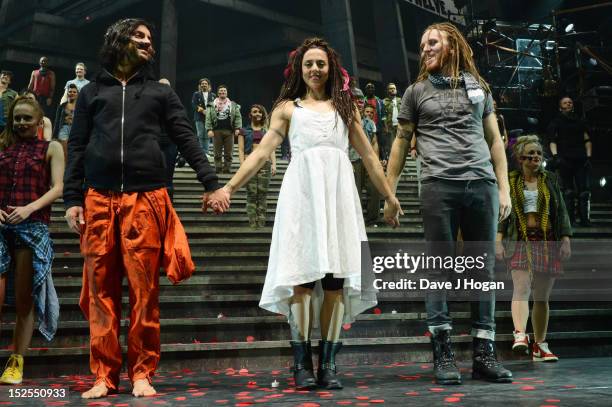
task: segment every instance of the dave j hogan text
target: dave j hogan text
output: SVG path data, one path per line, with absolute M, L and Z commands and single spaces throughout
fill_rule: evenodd
M 397 281 L 385 281 L 382 279 L 375 279 L 373 284 L 376 289 L 383 290 L 477 290 L 481 291 L 502 290 L 506 287 L 504 282 L 486 281 L 481 281 L 467 278 L 459 279 L 452 281 L 435 281 L 424 278 L 418 279 L 401 279 Z

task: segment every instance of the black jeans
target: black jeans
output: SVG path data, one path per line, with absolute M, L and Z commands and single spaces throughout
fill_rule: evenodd
M 485 277 L 492 281 L 494 277 L 495 258 L 494 253 L 499 210 L 499 194 L 496 181 L 484 179 L 476 180 L 447 180 L 436 178 L 423 180 L 421 190 L 421 210 L 423 217 L 425 237 L 429 248 L 454 254 L 458 232 L 460 228 L 464 241 L 480 242 L 478 246 L 486 248 L 488 255 L 486 259 Z M 473 336 L 488 337 L 492 339 L 495 331 L 494 313 L 495 309 L 495 291 L 479 291 L 478 301 L 472 301 L 471 308 Z M 446 290 L 429 290 L 426 296 L 427 323 L 431 331 L 451 329 L 452 325 L 447 302 Z M 450 273 L 443 271 L 441 278 L 449 278 Z M 465 252 L 464 255 L 482 255 L 482 254 Z

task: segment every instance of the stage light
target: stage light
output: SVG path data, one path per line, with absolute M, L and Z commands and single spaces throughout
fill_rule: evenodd
M 589 60 L 588 61 L 590 65 L 595 67 L 598 64 L 596 59 L 594 58 L 589 58 Z
M 542 167 L 545 169 L 547 166 L 547 162 L 545 159 L 542 163 Z
M 574 25 L 573 23 L 569 23 L 565 28 L 565 30 L 564 28 L 565 33 L 569 33 L 573 31 L 574 29 Z
M 604 188 L 607 184 L 607 182 L 606 177 L 601 177 L 599 181 L 599 184 L 601 188 Z

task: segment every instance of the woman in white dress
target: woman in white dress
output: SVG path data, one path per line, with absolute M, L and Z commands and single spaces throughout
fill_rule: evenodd
M 376 291 L 370 283 L 362 282 L 360 254 L 361 242 L 367 240 L 360 201 L 348 155 L 349 141 L 361 156 L 374 184 L 389 205 L 401 210 L 399 202 L 387 184 L 379 161 L 362 129 L 360 116 L 351 98 L 348 74 L 340 65 L 337 53 L 322 39 L 315 38 L 307 40 L 291 54 L 285 73 L 286 79 L 272 112 L 270 126 L 259 147 L 246 160 L 235 175 L 223 188 L 228 197 L 247 182 L 264 164 L 287 134 L 292 148 L 292 160 L 284 176 L 277 206 L 267 273 L 259 307 L 288 316 L 295 362 L 294 373 L 296 387 L 309 389 L 319 385 L 329 389 L 338 389 L 343 387 L 336 375 L 335 356 L 341 346 L 339 339 L 342 324 L 353 322 L 355 316 L 376 304 Z M 316 382 L 313 371 L 310 341 L 311 328 L 320 322 L 322 339 L 319 343 L 319 365 Z

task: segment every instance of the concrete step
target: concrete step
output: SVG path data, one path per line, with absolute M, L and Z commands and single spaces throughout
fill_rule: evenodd
M 250 336 L 258 341 L 285 340 L 291 335 L 285 316 L 269 315 L 245 317 L 185 318 L 161 318 L 161 343 L 187 343 L 200 342 L 205 343 L 241 341 Z M 349 338 L 402 337 L 423 335 L 426 330 L 425 322 L 426 312 L 412 312 L 391 314 L 365 314 L 358 316 L 357 321 L 342 333 L 343 340 Z M 553 332 L 564 330 L 570 324 L 576 331 L 612 330 L 612 309 L 573 309 L 571 310 L 551 310 L 549 330 Z M 60 320 L 58 332 L 51 345 L 56 348 L 65 347 L 87 346 L 89 342 L 89 326 L 86 320 Z M 471 315 L 469 311 L 452 313 L 454 331 L 459 334 L 468 334 L 471 328 Z M 510 311 L 496 311 L 497 332 L 503 333 L 512 331 L 512 320 Z M 5 332 L 0 341 L 0 346 L 9 346 L 14 322 L 2 326 L 1 332 Z M 124 314 L 121 323 L 121 341 L 125 343 L 129 321 L 129 315 Z M 33 348 L 49 346 L 42 336 L 36 333 L 31 344 Z M 313 340 L 319 339 L 316 329 L 313 333 Z
M 162 357 L 159 372 L 187 369 L 198 371 L 221 369 L 225 371 L 228 367 L 254 369 L 275 366 L 289 366 L 292 360 L 288 339 L 268 341 L 248 341 L 197 343 L 166 343 L 161 345 Z M 431 362 L 431 348 L 429 336 L 416 336 L 381 338 L 348 338 L 343 340 L 343 350 L 338 354 L 337 361 L 339 366 L 350 364 L 397 363 L 412 361 Z M 55 347 L 33 348 L 29 350 L 26 366 L 27 377 L 56 376 L 66 374 L 89 374 L 89 351 L 87 346 L 61 348 Z M 609 356 L 612 352 L 612 331 L 585 331 L 579 332 L 563 330 L 549 333 L 547 338 L 552 348 L 561 358 L 587 356 Z M 456 335 L 452 338 L 458 361 L 471 360 L 471 337 L 466 335 Z M 518 358 L 510 352 L 513 335 L 499 333 L 496 338 L 499 360 Z M 0 350 L 0 357 L 6 358 L 10 355 L 10 350 Z M 313 343 L 313 347 L 317 352 L 317 343 Z M 126 346 L 123 350 L 125 356 Z

